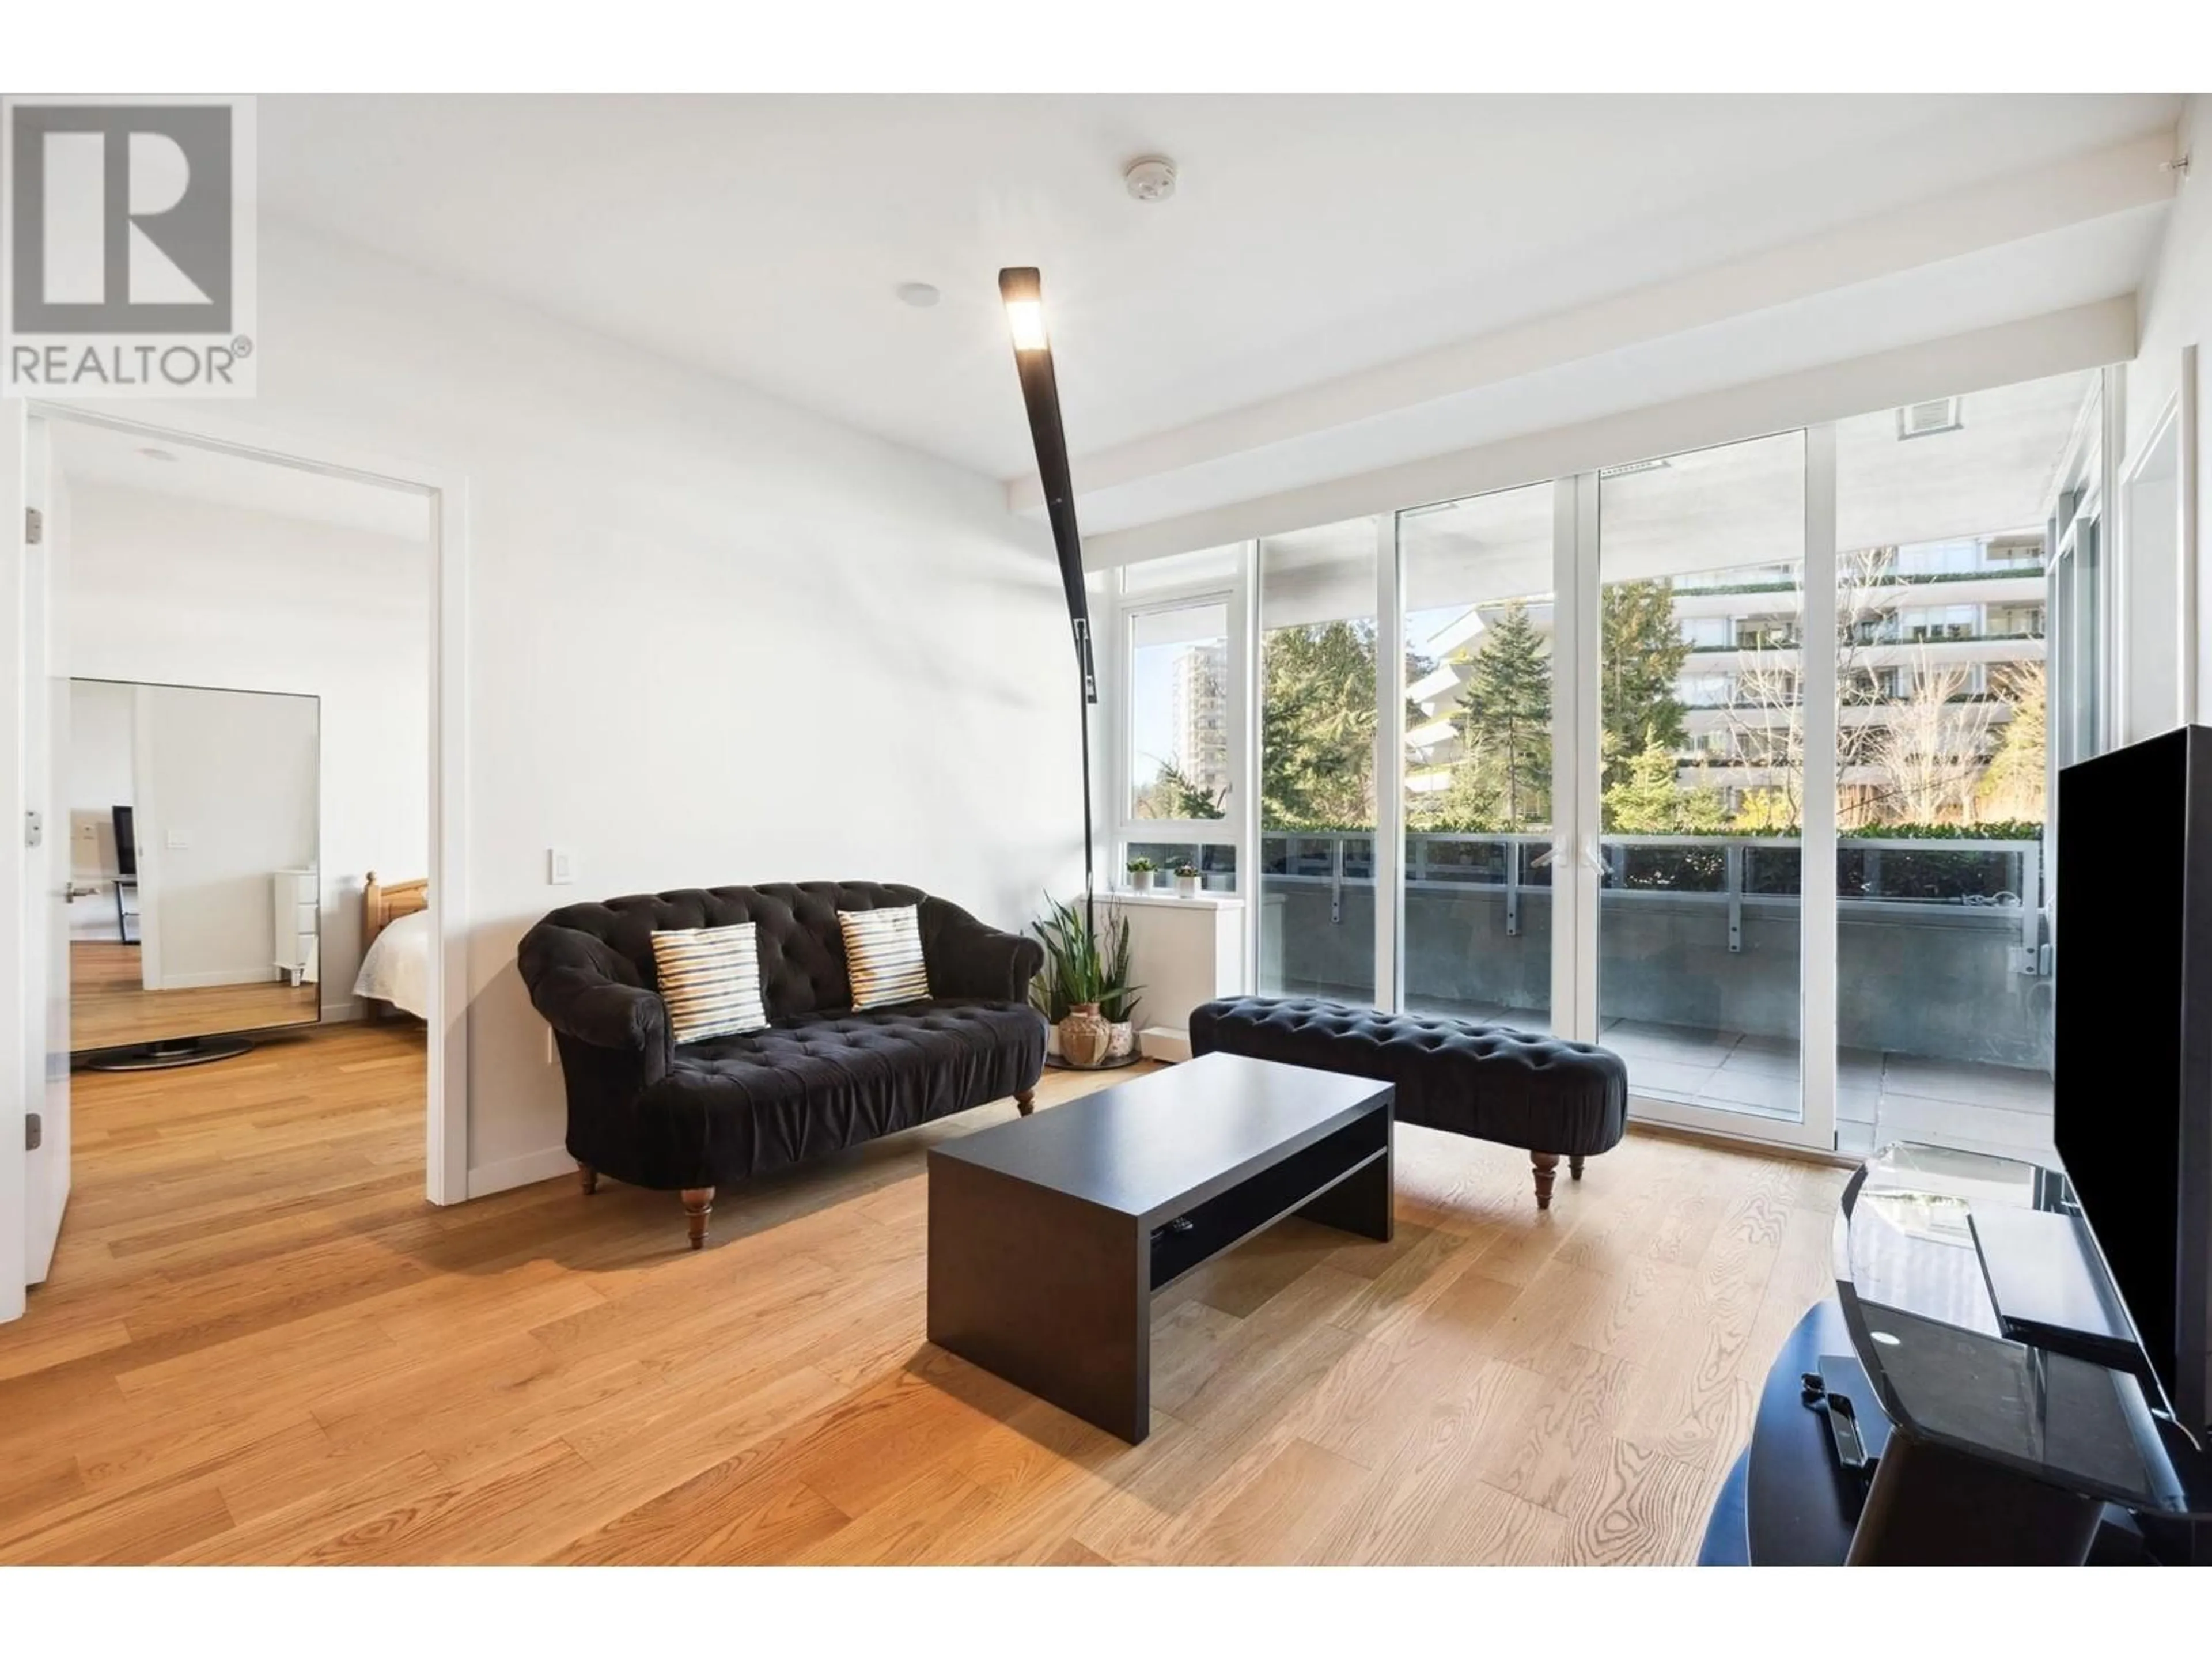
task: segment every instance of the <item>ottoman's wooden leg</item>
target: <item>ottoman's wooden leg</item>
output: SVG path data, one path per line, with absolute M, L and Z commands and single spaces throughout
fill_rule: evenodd
M 588 1196 L 595 1194 L 598 1181 L 598 1172 L 591 1166 L 579 1164 L 578 1171 L 580 1188 L 583 1194 Z
M 1018 1091 L 1014 1097 L 1018 1114 L 1024 1116 L 1030 1115 L 1034 1108 L 1035 1092 L 1034 1088 Z
M 1556 1170 L 1559 1159 L 1559 1154 L 1546 1152 L 1532 1152 L 1530 1156 L 1533 1170 L 1537 1206 L 1540 1210 L 1547 1210 L 1550 1207 Z
M 681 1196 L 688 1223 L 690 1248 L 695 1251 L 702 1249 L 708 1237 L 709 1219 L 716 1190 L 714 1187 L 684 1190 Z
M 1570 1159 L 1570 1168 L 1571 1178 L 1578 1182 L 1583 1176 L 1585 1160 L 1584 1155 L 1572 1155 Z

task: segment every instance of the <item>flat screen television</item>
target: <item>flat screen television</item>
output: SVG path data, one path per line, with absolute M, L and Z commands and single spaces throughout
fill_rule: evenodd
M 2177 1422 L 2203 1445 L 2212 1421 L 2212 728 L 2189 726 L 2064 769 L 2057 779 L 2054 1142 L 2082 1212 Z

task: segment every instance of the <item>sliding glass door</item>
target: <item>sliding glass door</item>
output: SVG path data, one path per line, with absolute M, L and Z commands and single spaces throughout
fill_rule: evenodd
M 1190 857 L 1249 902 L 1249 981 L 1256 989 L 1465 1018 L 1607 1044 L 1627 1059 L 1636 1115 L 1792 1145 L 1862 1152 L 1895 1139 L 2044 1153 L 2057 902 L 2050 885 L 2049 771 L 2108 740 L 2114 642 L 2095 373 L 1980 392 L 1259 539 L 1121 577 L 1132 712 L 1117 750 L 1126 843 L 1163 861 Z
M 1400 514 L 1397 528 L 1404 646 L 1402 1006 L 1416 1012 L 1446 1013 L 1540 1032 L 1552 1030 L 1554 714 L 1553 486 L 1544 483 Z
M 1723 1115 L 1802 1123 L 1802 909 L 1806 757 L 1805 437 L 1792 433 L 1613 470 L 1599 477 L 1598 818 L 1601 890 L 1596 914 L 1597 1040 L 1624 1054 L 1639 1096 Z

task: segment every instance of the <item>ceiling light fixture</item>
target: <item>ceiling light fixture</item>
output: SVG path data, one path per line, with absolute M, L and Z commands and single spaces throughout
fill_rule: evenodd
M 1176 191 L 1178 174 L 1175 163 L 1164 155 L 1153 155 L 1139 157 L 1127 165 L 1123 176 L 1126 190 L 1133 199 L 1146 203 L 1159 203 L 1171 198 Z
M 899 283 L 895 290 L 898 299 L 909 307 L 916 308 L 928 308 L 935 307 L 939 302 L 940 294 L 939 289 L 933 285 L 924 282 L 914 281 Z
M 1086 921 L 1095 927 L 1093 854 L 1094 833 L 1090 769 L 1090 708 L 1097 700 L 1095 666 L 1081 543 L 1073 506 L 1072 480 L 1052 352 L 1043 311 L 1041 273 L 1034 267 L 1002 268 L 998 279 L 1061 578 L 1078 665 L 1080 701 L 1085 908 Z
M 166 449 L 154 447 L 143 447 L 137 449 L 136 453 L 143 459 L 160 463 L 174 463 L 178 458 L 174 453 Z
M 1012 268 L 1000 271 L 1000 287 L 1014 349 L 1018 354 L 1048 352 L 1050 344 L 1044 320 L 1039 272 L 1034 268 Z

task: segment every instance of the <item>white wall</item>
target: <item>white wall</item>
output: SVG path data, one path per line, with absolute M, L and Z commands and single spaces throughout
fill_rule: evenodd
M 845 877 L 912 881 L 1011 927 L 1032 916 L 1044 886 L 1066 893 L 1080 872 L 1075 683 L 1058 581 L 1044 528 L 1009 518 L 1000 484 L 741 388 L 276 223 L 261 236 L 261 392 L 254 405 L 209 406 L 208 417 L 417 458 L 466 474 L 470 495 L 469 847 L 471 1187 L 557 1174 L 565 1120 L 557 1073 L 514 966 L 516 940 L 559 902 L 687 884 Z M 557 842 L 575 852 L 576 885 L 548 887 L 544 849 Z M 1012 365 L 1006 362 L 1007 422 L 1022 421 Z M 732 314 L 732 329 L 779 327 L 775 316 Z
M 408 880 L 428 870 L 429 607 L 427 545 L 330 524 L 81 480 L 72 485 L 71 565 L 64 605 L 73 674 L 91 677 L 310 695 L 321 702 L 321 998 L 327 1018 L 358 1013 L 351 992 L 360 954 L 360 894 L 365 873 Z M 106 937 L 112 937 L 112 898 L 106 899 Z
M 176 989 L 274 981 L 272 878 L 276 871 L 312 867 L 316 855 L 318 709 L 313 698 L 169 685 L 134 687 L 135 836 L 141 849 L 139 869 L 144 972 L 148 989 Z
M 2205 526 L 2212 523 L 2212 457 L 2204 428 L 2204 414 L 2212 409 L 2212 94 L 2191 98 L 2184 118 L 2176 151 L 2193 151 L 2193 167 L 2177 191 L 2153 274 L 2140 293 L 2140 348 L 2128 374 L 2125 439 L 2130 464 L 2179 388 L 2185 347 L 2197 347 L 2195 395 L 2199 415 L 2195 465 L 2197 515 L 2197 704 L 2193 719 L 2212 720 L 2212 580 L 2203 566 L 2212 552 L 2206 545 Z

